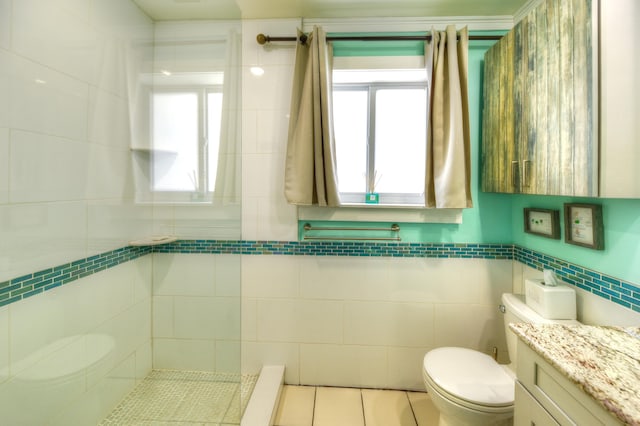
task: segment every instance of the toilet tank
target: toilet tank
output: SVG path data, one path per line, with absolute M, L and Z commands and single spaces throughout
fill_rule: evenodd
M 547 323 L 570 324 L 580 324 L 575 320 L 553 320 L 547 319 L 538 314 L 525 303 L 525 295 L 506 293 L 501 297 L 504 315 L 503 317 L 507 344 L 507 348 L 511 362 L 511 369 L 515 372 L 517 337 L 509 328 L 509 323 L 529 323 L 536 324 Z

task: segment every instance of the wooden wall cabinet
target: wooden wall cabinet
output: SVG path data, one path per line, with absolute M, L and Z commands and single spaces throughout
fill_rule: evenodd
M 640 31 L 635 27 L 639 17 L 640 3 L 635 0 L 546 0 L 533 10 L 485 54 L 482 153 L 482 190 L 488 192 L 522 193 L 551 195 L 629 197 L 640 198 L 640 120 L 640 82 L 640 56 L 633 44 L 639 41 Z M 626 169 L 620 174 L 620 165 Z

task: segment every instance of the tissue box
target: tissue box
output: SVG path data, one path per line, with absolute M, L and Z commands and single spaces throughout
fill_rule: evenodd
M 537 313 L 546 319 L 557 320 L 576 320 L 576 297 L 575 290 L 565 285 L 551 286 L 544 285 L 542 280 L 537 280 L 529 279 L 525 281 L 525 303 Z

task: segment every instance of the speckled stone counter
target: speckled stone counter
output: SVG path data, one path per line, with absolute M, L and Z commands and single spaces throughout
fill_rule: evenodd
M 510 327 L 525 343 L 568 378 L 584 390 L 623 423 L 633 425 L 640 425 L 640 328 L 628 328 L 601 326 L 546 324 L 511 324 Z

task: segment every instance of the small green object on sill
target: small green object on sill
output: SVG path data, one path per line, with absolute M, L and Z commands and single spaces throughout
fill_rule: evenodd
M 366 193 L 365 199 L 365 203 L 368 204 L 379 204 L 379 194 L 377 193 Z

